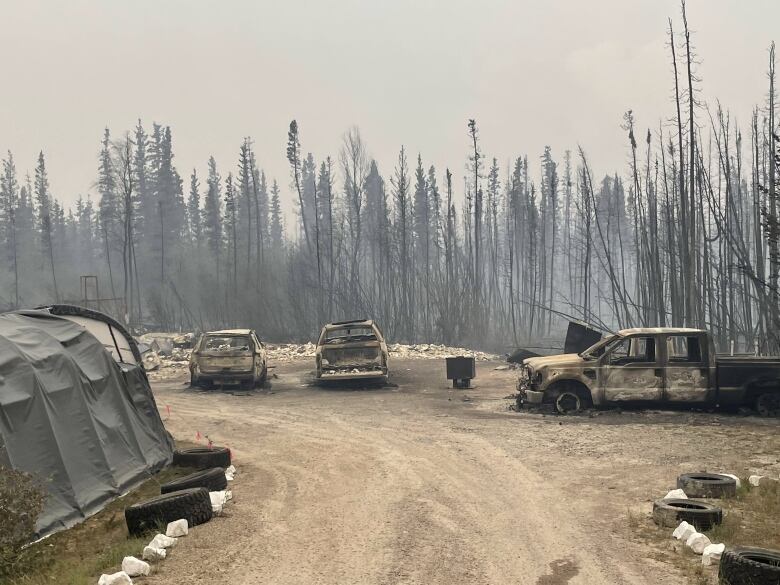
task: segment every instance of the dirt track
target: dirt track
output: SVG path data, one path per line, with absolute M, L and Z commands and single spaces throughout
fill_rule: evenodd
M 194 440 L 196 431 L 232 448 L 239 472 L 234 486 L 235 502 L 224 516 L 196 529 L 146 582 L 153 584 L 439 584 L 642 584 L 681 583 L 672 565 L 651 559 L 645 549 L 627 540 L 629 511 L 648 513 L 653 499 L 663 496 L 681 472 L 708 469 L 744 474 L 748 470 L 780 474 L 780 435 L 777 422 L 745 417 L 699 413 L 606 413 L 594 418 L 568 418 L 509 412 L 514 373 L 494 370 L 498 363 L 479 362 L 476 390 L 448 390 L 441 361 L 393 361 L 393 387 L 340 390 L 311 386 L 310 360 L 279 364 L 267 389 L 246 395 L 190 390 L 181 380 L 154 383 L 155 392 L 168 428 L 179 439 Z

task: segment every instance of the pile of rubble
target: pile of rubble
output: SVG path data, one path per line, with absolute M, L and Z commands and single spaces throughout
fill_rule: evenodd
M 177 378 L 181 369 L 186 369 L 195 339 L 195 333 L 163 333 L 148 333 L 141 336 L 137 339 L 145 369 L 150 373 L 150 378 L 154 380 L 161 380 Z
M 416 359 L 440 359 L 453 356 L 462 356 L 475 357 L 477 361 L 485 361 L 499 358 L 495 355 L 479 351 L 436 344 L 389 344 L 388 348 L 391 358 Z M 284 362 L 299 359 L 309 359 L 314 358 L 316 345 L 310 342 L 303 344 L 266 344 L 268 362 Z
M 148 333 L 137 338 L 146 370 L 152 380 L 160 381 L 178 378 L 187 369 L 195 334 L 163 333 Z M 388 348 L 391 358 L 411 359 L 442 359 L 453 356 L 462 356 L 473 357 L 478 361 L 501 359 L 497 355 L 468 349 L 436 344 L 389 344 Z M 267 359 L 269 363 L 280 362 L 288 362 L 301 359 L 314 359 L 316 344 L 309 342 L 301 344 L 290 343 L 276 344 L 266 344 Z
M 453 347 L 437 344 L 415 344 L 411 345 L 399 344 L 389 344 L 388 349 L 391 357 L 410 359 L 442 359 L 447 357 L 458 356 L 474 357 L 478 361 L 487 361 L 501 358 L 496 355 L 464 348 Z
M 314 358 L 316 346 L 310 342 L 303 344 L 266 344 L 267 358 L 269 362 L 284 362 L 302 358 Z

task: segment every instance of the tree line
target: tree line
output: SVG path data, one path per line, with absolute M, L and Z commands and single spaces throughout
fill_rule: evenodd
M 81 197 L 69 208 L 53 196 L 42 151 L 31 174 L 20 175 L 11 151 L 3 158 L 0 179 L 0 249 L 7 268 L 0 277 L 0 303 L 7 309 L 53 302 L 83 302 L 77 275 L 98 275 L 100 306 L 135 328 L 194 329 L 250 325 L 272 340 L 310 339 L 325 321 L 359 317 L 375 318 L 393 340 L 438 342 L 496 347 L 534 343 L 558 335 L 567 319 L 582 320 L 606 331 L 631 326 L 691 326 L 712 328 L 720 349 L 775 351 L 780 349 L 780 219 L 777 214 L 780 168 L 774 43 L 769 50 L 767 94 L 743 127 L 718 103 L 706 104 L 701 97 L 693 42 L 683 1 L 681 31 L 669 19 L 668 46 L 674 99 L 669 118 L 652 128 L 640 127 L 632 110 L 624 115 L 628 167 L 597 176 L 582 146 L 557 156 L 547 146 L 538 158 L 518 155 L 505 169 L 485 151 L 476 119 L 464 123 L 465 174 L 438 169 L 402 145 L 392 170 L 380 170 L 357 127 L 345 132 L 338 153 L 317 158 L 305 149 L 305 135 L 293 119 L 285 143 L 290 176 L 279 180 L 265 176 L 248 137 L 239 144 L 237 161 L 221 168 L 212 156 L 201 173 L 193 169 L 186 183 L 174 164 L 172 128 L 155 122 L 148 131 L 142 123 L 116 138 L 104 131 L 96 168 L 95 197 Z M 288 223 L 280 206 L 283 189 L 295 200 L 295 216 Z

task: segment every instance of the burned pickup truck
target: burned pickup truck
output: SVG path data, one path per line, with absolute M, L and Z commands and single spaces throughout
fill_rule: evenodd
M 381 331 L 373 320 L 340 321 L 323 326 L 317 345 L 315 354 L 317 379 L 322 381 L 333 380 L 374 379 L 386 380 L 388 375 L 388 350 Z
M 762 416 L 780 417 L 780 357 L 728 356 L 717 355 L 711 335 L 705 330 L 682 328 L 638 328 L 624 330 L 603 339 L 581 353 L 531 358 L 524 360 L 518 387 L 518 406 L 550 404 L 561 414 L 573 413 L 594 406 L 634 403 L 653 405 L 683 404 L 724 408 L 744 406 L 754 408 Z

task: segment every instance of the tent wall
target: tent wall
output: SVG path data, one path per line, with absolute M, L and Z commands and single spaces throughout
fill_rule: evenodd
M 144 372 L 139 365 L 117 363 L 98 338 L 78 323 L 40 311 L 0 314 L 0 441 L 5 442 L 7 459 L 12 467 L 34 474 L 43 481 L 50 495 L 37 527 L 40 536 L 68 527 L 99 511 L 106 503 L 129 490 L 169 463 L 172 457 L 172 442 L 164 427 Z

